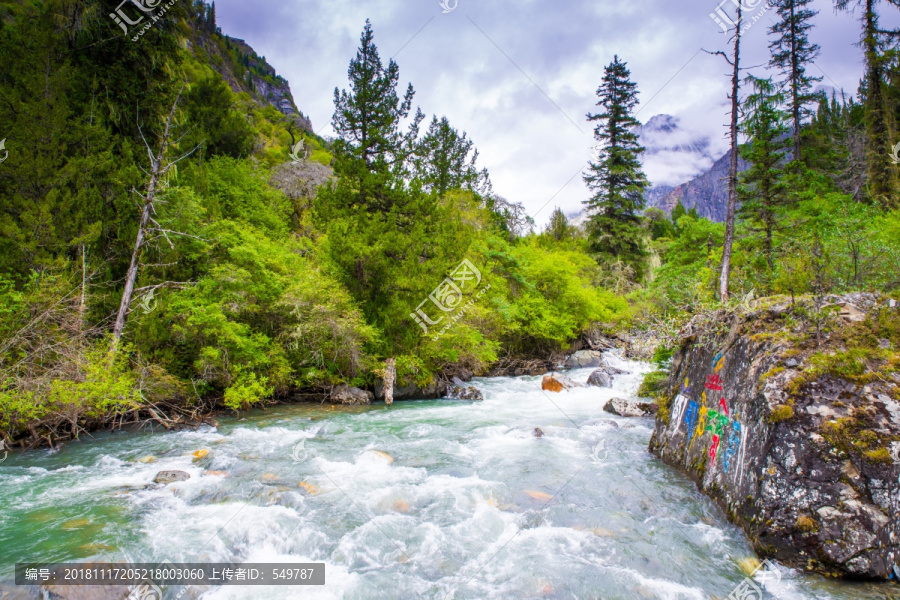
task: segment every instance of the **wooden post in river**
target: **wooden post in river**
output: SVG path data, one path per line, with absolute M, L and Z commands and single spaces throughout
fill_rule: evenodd
M 391 406 L 393 403 L 393 398 L 394 384 L 396 377 L 396 362 L 394 358 L 388 358 L 386 362 L 384 381 L 384 388 L 385 402 L 387 406 Z

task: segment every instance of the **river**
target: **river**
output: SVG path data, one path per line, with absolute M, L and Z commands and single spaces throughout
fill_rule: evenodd
M 0 599 L 12 576 L 13 563 L 31 561 L 133 560 L 147 562 L 325 562 L 325 587 L 217 587 L 183 589 L 181 598 L 226 599 L 326 598 L 369 599 L 503 599 L 507 598 L 703 600 L 726 597 L 745 577 L 738 563 L 754 555 L 744 536 L 691 482 L 647 453 L 653 420 L 617 418 L 600 410 L 608 397 L 633 395 L 648 366 L 609 355 L 609 363 L 632 372 L 616 378 L 613 389 L 583 388 L 556 394 L 542 392 L 539 377 L 479 379 L 473 383 L 485 393 L 484 402 L 420 401 L 352 408 L 306 405 L 281 406 L 221 420 L 219 428 L 205 427 L 197 431 L 104 433 L 49 451 L 11 454 L 0 466 L 0 581 Z M 767 598 L 857 600 L 896 598 L 894 586 L 844 583 L 790 571 L 780 582 L 766 582 Z M 162 486 L 149 485 L 160 470 L 188 471 L 190 480 Z M 590 369 L 570 372 L 575 381 L 586 381 Z M 203 459 L 194 459 L 197 450 L 210 451 Z M 540 426 L 543 438 L 532 434 Z

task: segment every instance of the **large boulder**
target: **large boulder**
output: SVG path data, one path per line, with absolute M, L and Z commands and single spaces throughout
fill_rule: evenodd
M 542 378 L 542 389 L 546 391 L 559 392 L 570 389 L 580 387 L 585 387 L 584 384 L 578 383 L 574 381 L 567 376 L 555 373 L 549 373 Z
M 695 481 L 702 492 L 714 499 L 734 522 L 743 528 L 758 553 L 796 568 L 856 579 L 889 579 L 900 555 L 900 516 L 895 508 L 897 472 L 889 450 L 890 442 L 900 439 L 900 352 L 879 348 L 872 340 L 888 339 L 896 349 L 900 343 L 900 312 L 885 299 L 854 295 L 829 300 L 834 309 L 819 311 L 811 301 L 792 310 L 789 300 L 774 308 L 768 300 L 737 313 L 700 314 L 687 326 L 680 347 L 673 357 L 671 373 L 650 444 L 651 452 Z
M 603 357 L 602 352 L 593 350 L 581 350 L 574 353 L 567 358 L 564 365 L 568 369 L 600 367 L 603 363 Z
M 587 383 L 589 386 L 604 387 L 609 388 L 612 384 L 612 379 L 608 373 L 604 369 L 600 368 L 592 372 L 588 378 Z
M 345 384 L 340 384 L 331 392 L 330 399 L 333 404 L 356 405 L 367 405 L 372 403 L 374 396 L 372 392 L 349 386 Z
M 166 485 L 171 483 L 184 481 L 190 479 L 190 474 L 186 472 L 178 470 L 167 470 L 165 471 L 160 471 L 154 479 L 155 483 Z
M 473 386 L 463 386 L 454 384 L 447 387 L 446 397 L 452 399 L 475 401 L 479 401 L 484 400 L 482 392 L 477 388 Z
M 657 412 L 657 404 L 650 402 L 644 402 L 637 399 L 632 399 L 612 398 L 604 405 L 603 410 L 616 415 L 624 417 L 640 417 L 651 416 Z

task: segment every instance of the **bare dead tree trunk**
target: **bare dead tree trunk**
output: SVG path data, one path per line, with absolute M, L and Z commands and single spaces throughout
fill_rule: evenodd
M 386 360 L 386 364 L 384 382 L 384 387 L 385 401 L 386 405 L 391 406 L 393 403 L 393 397 L 394 385 L 396 377 L 396 361 L 393 357 Z
M 731 112 L 730 129 L 730 143 L 731 151 L 728 178 L 728 197 L 726 209 L 726 228 L 724 242 L 721 272 L 719 282 L 719 295 L 722 302 L 727 302 L 729 297 L 729 285 L 735 228 L 735 218 L 737 199 L 738 157 L 739 148 L 738 141 L 738 128 L 740 77 L 740 48 L 742 21 L 742 3 L 737 3 L 737 18 L 735 22 L 735 34 L 733 40 L 734 45 L 733 54 L 731 58 L 721 51 L 710 53 L 723 56 L 732 68 Z
M 137 193 L 143 198 L 143 207 L 129 268 L 127 272 L 123 293 L 113 331 L 112 352 L 116 351 L 124 330 L 125 324 L 134 294 L 142 251 L 147 237 L 148 223 L 152 220 L 151 216 L 157 196 L 159 183 L 171 167 L 194 152 L 198 146 L 178 159 L 164 163 L 170 140 L 175 114 L 184 86 L 182 86 L 173 104 L 165 124 L 160 143 L 159 149 L 155 156 L 152 149 L 144 138 L 144 142 L 151 160 L 151 167 L 146 194 Z
M 86 299 L 86 265 L 85 248 L 84 244 L 81 244 L 82 272 L 82 277 L 81 294 L 79 308 L 79 332 L 83 332 L 84 328 L 84 318 Z

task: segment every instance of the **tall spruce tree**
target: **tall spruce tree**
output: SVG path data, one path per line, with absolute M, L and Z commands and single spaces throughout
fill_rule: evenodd
M 331 123 L 338 136 L 335 145 L 335 171 L 338 175 L 355 179 L 359 186 L 361 202 L 371 210 L 388 210 L 391 203 L 384 193 L 392 184 L 392 172 L 406 160 L 404 135 L 400 130 L 400 121 L 408 116 L 414 94 L 413 86 L 409 84 L 402 99 L 398 96 L 399 66 L 391 59 L 385 68 L 376 47 L 371 22 L 367 19 L 356 56 L 351 60 L 348 71 L 350 91 L 334 89 L 335 112 Z
M 783 166 L 786 153 L 787 116 L 782 109 L 785 99 L 783 94 L 777 90 L 771 79 L 762 79 L 750 76 L 747 80 L 753 89 L 743 104 L 743 111 L 746 117 L 741 124 L 742 133 L 751 140 L 741 148 L 742 157 L 751 164 L 750 168 L 741 174 L 738 194 L 741 204 L 739 215 L 748 225 L 752 231 L 763 233 L 762 245 L 769 271 L 769 278 L 774 270 L 774 248 L 773 237 L 788 199 L 784 178 Z
M 809 32 L 812 27 L 812 20 L 819 12 L 808 8 L 814 0 L 777 0 L 776 9 L 779 19 L 768 31 L 777 37 L 770 45 L 771 55 L 770 66 L 779 70 L 785 76 L 785 83 L 790 92 L 790 106 L 792 122 L 793 154 L 794 160 L 801 160 L 801 126 L 803 119 L 811 113 L 806 107 L 817 98 L 811 91 L 814 83 L 821 81 L 823 77 L 812 77 L 807 74 L 807 65 L 816 59 L 819 53 L 820 47 L 809 40 Z
M 638 103 L 636 83 L 631 81 L 627 64 L 615 56 L 613 62 L 606 67 L 602 83 L 597 91 L 601 112 L 587 115 L 588 122 L 595 123 L 594 135 L 600 146 L 597 159 L 590 162 L 588 172 L 584 174 L 584 180 L 594 195 L 585 202 L 592 213 L 588 225 L 590 249 L 600 263 L 609 263 L 619 260 L 632 268 L 636 279 L 642 279 L 646 269 L 645 233 L 641 225 L 642 219 L 640 213 L 644 206 L 644 192 L 650 183 L 641 169 L 640 156 L 645 150 L 639 143 L 637 130 L 640 125 L 632 112 Z
M 865 66 L 865 76 L 861 87 L 866 113 L 865 117 L 866 133 L 866 159 L 868 166 L 868 190 L 870 198 L 887 208 L 892 208 L 898 206 L 898 178 L 897 167 L 891 161 L 892 134 L 884 84 L 886 59 L 883 49 L 887 42 L 896 41 L 897 33 L 880 29 L 877 7 L 879 0 L 835 0 L 835 7 L 841 10 L 851 11 L 862 7 L 861 16 L 863 31 L 861 43 L 864 52 Z M 895 0 L 889 0 L 890 4 L 896 5 Z
M 476 165 L 478 157 L 478 151 L 465 132 L 461 133 L 450 125 L 446 116 L 439 119 L 435 116 L 424 136 L 416 145 L 411 161 L 412 176 L 420 182 L 426 190 L 435 192 L 441 197 L 450 189 L 466 189 L 486 197 L 490 192 L 491 187 L 488 173 L 486 169 L 479 170 Z

